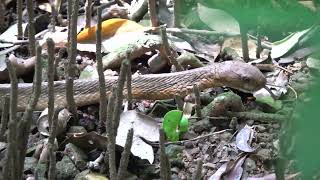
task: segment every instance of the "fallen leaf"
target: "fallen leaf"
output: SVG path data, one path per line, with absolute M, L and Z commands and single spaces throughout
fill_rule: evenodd
M 282 40 L 275 42 L 272 44 L 271 57 L 274 58 L 279 58 L 283 56 L 291 50 L 298 44 L 301 37 L 302 37 L 312 29 L 310 28 L 307 29 L 302 31 L 296 32 L 288 36 Z
M 146 159 L 152 164 L 154 160 L 154 156 L 153 149 L 150 145 L 145 143 L 140 137 L 142 137 L 148 141 L 155 142 L 159 140 L 159 126 L 155 120 L 151 117 L 137 112 L 132 110 L 121 113 L 120 120 L 116 140 L 116 144 L 120 146 L 124 147 L 129 129 L 133 128 L 134 132 L 133 143 L 132 142 L 131 152 L 132 154 L 141 158 L 142 159 Z
M 31 58 L 25 60 L 25 59 L 15 57 L 12 53 L 8 58 L 12 64 L 15 68 L 15 71 L 17 75 L 18 76 L 26 74 L 32 71 L 33 71 L 35 63 L 35 57 L 31 57 Z M 0 56 L 0 81 L 5 81 L 9 80 L 9 75 L 7 69 L 7 67 L 5 61 L 5 55 L 3 54 L 1 55 Z
M 39 41 L 39 45 L 42 46 L 44 47 L 42 48 L 46 48 L 46 41 L 49 37 L 50 38 L 54 41 L 56 47 L 65 47 L 65 46 L 67 43 L 68 35 L 68 31 L 66 27 L 62 27 L 56 26 L 55 29 L 57 31 L 53 32 L 49 31 L 48 32 L 44 34 L 43 38 L 40 40 Z
M 252 152 L 256 150 L 250 146 L 251 140 L 254 133 L 254 131 L 251 126 L 245 125 L 239 132 L 236 137 L 236 144 L 237 148 L 241 150 L 241 151 L 248 152 Z
M 14 45 L 13 43 L 18 42 L 17 37 L 18 34 L 17 29 L 17 24 L 13 24 L 15 25 L 10 26 L 7 30 L 0 35 L 0 40 L 6 41 L 10 41 L 10 43 L 4 42 L 6 43 L 0 43 L 0 48 L 5 48 L 10 47 Z M 23 31 L 24 31 L 27 25 L 27 23 L 23 23 L 22 26 Z
M 278 100 L 274 100 L 271 96 L 264 96 L 266 97 L 262 97 L 256 98 L 256 102 L 268 105 L 269 106 L 275 110 L 276 111 L 281 109 L 282 107 L 282 101 Z
M 242 166 L 247 156 L 247 154 L 242 154 L 244 153 L 240 154 L 239 154 L 236 160 L 232 160 L 223 164 L 208 180 L 220 180 L 225 179 L 240 180 L 242 176 L 243 169 Z
M 221 166 L 220 167 L 212 176 L 210 176 L 208 180 L 221 180 L 222 175 L 226 172 L 228 163 L 226 163 Z
M 142 31 L 146 28 L 145 27 L 133 21 L 125 19 L 118 18 L 114 18 L 102 22 L 101 27 L 102 25 L 101 35 L 102 33 L 102 39 L 106 39 L 118 34 L 126 32 Z M 87 28 L 80 32 L 77 36 L 77 42 L 85 43 L 90 42 L 95 42 L 96 38 L 96 26 L 92 26 L 94 27 Z
M 286 64 L 291 63 L 298 59 L 298 60 L 306 57 L 307 56 L 308 56 L 314 52 L 317 51 L 317 48 L 309 47 L 305 47 L 307 48 L 302 48 L 297 50 L 293 53 L 287 56 L 281 57 L 279 61 L 277 62 L 280 64 Z
M 225 179 L 240 180 L 242 176 L 243 170 L 242 166 L 247 156 L 248 155 L 244 155 L 240 154 L 239 156 L 234 162 L 232 166 L 224 176 L 224 180 Z
M 242 43 L 241 38 L 240 36 L 236 36 L 234 37 L 230 37 L 225 39 L 222 45 L 221 49 L 222 51 L 227 47 L 232 49 L 235 50 L 238 55 L 241 56 L 243 55 L 242 50 Z M 254 40 L 250 39 L 249 38 L 248 43 L 249 55 L 250 59 L 256 59 L 256 52 L 257 46 Z
M 68 135 L 69 137 L 69 139 L 64 143 L 71 143 L 75 145 L 84 150 L 89 151 L 98 148 L 106 150 L 107 148 L 108 142 L 108 138 L 104 136 L 100 135 L 93 131 L 88 133 L 84 133 L 72 134 Z

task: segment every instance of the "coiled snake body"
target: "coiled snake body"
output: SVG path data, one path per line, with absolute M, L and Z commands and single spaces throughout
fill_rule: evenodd
M 140 75 L 132 77 L 132 94 L 134 99 L 148 99 L 152 100 L 173 98 L 176 93 L 183 96 L 192 92 L 193 84 L 197 84 L 200 90 L 212 87 L 225 86 L 237 89 L 246 92 L 252 92 L 260 89 L 265 86 L 266 80 L 263 74 L 254 66 L 238 61 L 227 61 L 220 63 L 215 63 L 211 65 L 186 71 L 172 73 L 156 74 Z M 74 80 L 74 98 L 77 106 L 87 105 L 97 103 L 99 102 L 99 84 L 98 79 L 82 80 Z M 32 93 L 32 83 L 20 83 L 18 86 L 18 110 L 21 111 L 25 109 Z M 66 94 L 65 81 L 54 81 L 55 105 L 57 106 L 66 106 Z M 42 84 L 40 97 L 35 110 L 42 110 L 47 107 L 48 99 L 48 93 L 47 83 L 43 82 Z M 9 95 L 10 91 L 10 84 L 0 84 L 0 101 L 2 101 L 4 96 Z M 116 76 L 106 77 L 107 94 L 109 94 L 111 89 L 116 83 L 118 78 Z

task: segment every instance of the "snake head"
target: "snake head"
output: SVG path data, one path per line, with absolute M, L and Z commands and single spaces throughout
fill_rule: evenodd
M 239 61 L 226 61 L 221 63 L 220 69 L 218 70 L 221 83 L 226 86 L 237 89 L 241 91 L 251 93 L 260 89 L 264 87 L 266 83 L 266 78 L 258 68 L 252 65 Z

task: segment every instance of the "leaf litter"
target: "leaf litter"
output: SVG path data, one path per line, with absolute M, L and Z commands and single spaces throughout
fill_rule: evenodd
M 196 117 L 192 116 L 194 110 L 189 107 L 187 114 L 191 120 L 190 128 L 185 134 L 181 135 L 183 151 L 178 156 L 179 158 L 174 160 L 170 159 L 173 176 L 183 179 L 188 179 L 194 171 L 195 159 L 201 157 L 206 164 L 211 164 L 203 168 L 203 178 L 219 179 L 223 177 L 231 179 L 240 179 L 244 173 L 249 174 L 248 179 L 275 179 L 274 169 L 267 170 L 261 159 L 255 159 L 253 162 L 256 167 L 254 171 L 247 171 L 245 161 L 253 154 L 267 154 L 271 151 L 273 142 L 278 141 L 279 122 L 261 123 L 252 118 L 243 119 L 234 117 L 230 120 L 222 115 L 218 117 L 206 117 L 198 121 L 193 121 Z M 299 95 L 305 93 L 294 87 L 312 74 L 312 70 L 319 69 L 318 58 L 313 56 L 315 50 L 308 46 L 302 46 L 306 37 L 310 35 L 311 28 L 297 31 L 280 41 L 274 43 L 269 57 L 259 61 L 254 61 L 254 65 L 272 65 L 273 70 L 264 72 L 268 80 L 268 87 L 278 100 L 274 100 L 268 91 L 264 91 L 255 97 L 261 100 L 256 100 L 251 96 L 241 94 L 241 99 L 244 103 L 246 112 L 267 112 L 265 105 L 270 106 L 275 111 L 281 111 L 287 105 L 280 99 L 287 96 L 292 97 L 292 88 Z M 146 115 L 154 103 L 152 101 L 147 103 L 136 101 L 135 106 L 143 106 L 141 113 L 134 110 L 122 112 L 116 140 L 118 145 L 124 147 L 127 133 L 130 128 L 134 128 L 134 136 L 131 151 L 133 155 L 146 160 L 153 165 L 159 163 L 155 147 L 149 144 L 159 141 L 159 130 L 162 117 L 153 117 Z M 239 38 L 233 38 L 237 43 L 227 43 L 216 37 L 210 37 L 214 40 L 205 41 L 196 38 L 192 43 L 190 39 L 179 38 L 169 35 L 170 46 L 180 53 L 186 50 L 194 54 L 198 54 L 201 62 L 212 63 L 225 60 L 233 56 L 220 57 L 224 48 L 233 48 L 239 57 L 243 56 Z M 219 32 L 228 32 L 234 35 L 239 34 L 239 22 L 224 11 L 210 8 L 198 3 L 195 9 L 199 19 L 210 29 Z M 73 143 L 82 149 L 97 153 L 97 149 L 107 149 L 108 138 L 93 131 L 88 132 L 72 127 L 79 133 L 70 133 L 68 129 L 63 129 L 62 136 L 66 133 L 69 137 L 68 141 Z M 104 54 L 111 53 L 144 36 L 151 38 L 156 35 L 148 35 L 144 32 L 119 33 L 102 41 Z M 85 62 L 87 58 L 92 60 L 91 56 L 97 46 L 93 43 L 78 43 L 78 53 L 80 57 L 76 62 L 83 65 L 85 70 L 81 72 L 80 78 L 96 78 L 95 66 Z M 56 44 L 56 48 L 65 48 L 67 44 L 67 36 L 68 32 L 66 27 L 56 26 L 56 33 L 48 32 L 39 39 L 45 49 L 45 38 L 52 37 Z M 0 39 L 7 42 L 0 43 L 1 48 L 12 48 L 16 42 L 17 26 L 13 23 L 9 29 L 0 35 Z M 82 121 L 88 128 L 90 123 L 94 124 L 97 119 L 97 106 L 92 106 L 80 108 Z M 157 52 L 148 52 L 139 56 L 132 69 L 138 73 L 147 72 L 149 67 L 145 65 L 145 56 L 150 57 Z M 213 88 L 200 93 L 207 100 L 226 90 L 226 88 Z M 168 3 L 161 11 L 162 21 L 167 21 L 171 27 L 172 14 Z M 251 60 L 255 60 L 257 46 L 255 40 L 250 40 L 249 52 Z M 6 54 L 0 54 L 0 72 L 7 70 L 4 61 L 9 56 Z M 78 32 L 85 26 L 85 16 L 81 15 L 78 21 Z M 209 136 L 213 131 L 232 128 L 232 133 L 227 131 Z M 17 51 L 13 50 L 17 58 L 25 56 L 25 52 L 21 54 L 21 48 Z M 296 83 L 292 83 L 292 76 L 302 72 L 306 74 L 296 78 Z M 168 72 L 170 67 L 162 66 L 157 72 Z M 42 8 L 46 11 L 51 12 L 51 7 L 47 4 Z M 285 179 L 291 178 L 296 174 L 290 173 Z M 196 132 L 192 129 L 196 126 L 201 130 Z M 184 24 L 187 28 L 192 27 L 188 22 Z M 62 3 L 61 12 L 67 7 Z M 170 107 L 175 106 L 174 102 L 169 102 Z M 130 8 L 126 2 L 124 8 Z M 253 129 L 256 125 L 260 126 L 254 131 Z M 240 151 L 248 153 L 242 156 Z M 105 4 L 110 1 L 100 1 Z M 293 87 L 288 90 L 288 84 Z M 58 144 L 64 148 L 64 143 Z M 216 21 L 211 21 L 213 16 Z M 24 57 L 21 61 L 26 62 Z M 188 20 L 193 21 L 194 17 Z M 188 97 L 183 100 L 188 101 Z M 188 139 L 193 141 L 183 141 Z M 266 155 L 267 159 L 272 159 Z M 222 51 L 220 48 L 223 43 Z

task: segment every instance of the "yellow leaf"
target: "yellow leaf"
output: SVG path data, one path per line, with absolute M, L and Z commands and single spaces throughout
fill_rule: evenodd
M 125 19 L 117 18 L 113 18 L 102 22 L 102 39 L 106 39 L 111 37 L 117 34 L 127 32 L 142 31 L 146 28 L 145 27 L 133 21 Z M 94 27 L 87 28 L 80 32 L 77 36 L 77 42 L 80 43 L 94 42 L 96 39 L 96 27 L 98 26 L 92 26 Z

